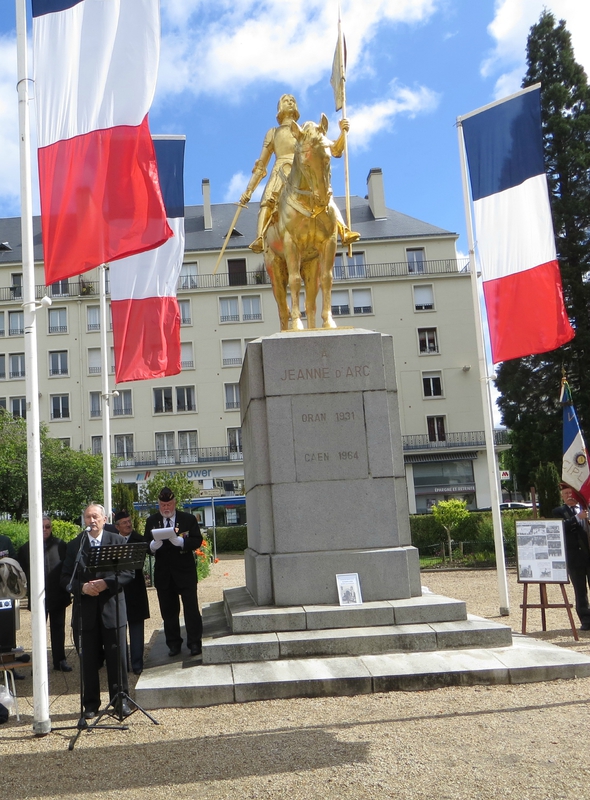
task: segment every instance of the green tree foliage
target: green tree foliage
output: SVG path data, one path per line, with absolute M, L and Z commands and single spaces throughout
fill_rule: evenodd
M 540 516 L 543 518 L 550 518 L 552 510 L 561 504 L 559 484 L 560 482 L 560 476 L 554 463 L 551 462 L 538 465 L 535 476 L 535 483 Z
M 43 507 L 49 515 L 57 514 L 68 519 L 77 519 L 86 504 L 92 500 L 102 501 L 102 458 L 86 452 L 75 451 L 65 446 L 60 440 L 49 437 L 45 426 L 40 427 Z M 28 509 L 27 445 L 25 420 L 15 417 L 0 409 L 0 511 L 9 513 L 15 520 L 20 520 Z
M 135 493 L 129 484 L 119 481 L 112 485 L 112 501 L 113 511 L 127 510 L 131 517 L 134 531 L 141 532 L 142 528 L 141 518 L 138 511 L 134 507 L 134 503 L 136 499 Z
M 432 509 L 432 514 L 434 518 L 446 531 L 449 551 L 449 560 L 452 561 L 452 536 L 453 532 L 463 520 L 469 517 L 469 513 L 466 502 L 458 499 L 450 498 L 452 499 L 440 501 Z
M 500 366 L 496 383 L 500 393 L 499 405 L 504 423 L 511 431 L 512 450 L 510 468 L 514 471 L 520 489 L 532 485 L 538 463 L 561 462 L 561 409 L 559 403 L 560 380 L 564 369 L 570 384 L 582 430 L 590 428 L 590 374 L 585 360 L 590 350 L 590 284 L 587 279 L 590 269 L 590 89 L 585 71 L 575 60 L 570 35 L 563 20 L 558 22 L 550 12 L 544 10 L 538 23 L 531 28 L 527 43 L 527 69 L 523 87 L 540 82 L 546 171 L 548 176 L 557 248 L 567 309 L 576 334 L 573 341 L 555 351 L 506 362 Z
M 182 509 L 184 505 L 197 494 L 193 483 L 187 477 L 185 473 L 158 472 L 140 488 L 140 501 L 147 504 L 149 513 L 154 513 L 158 507 L 158 496 L 162 488 L 167 487 L 171 489 L 175 495 L 178 509 Z

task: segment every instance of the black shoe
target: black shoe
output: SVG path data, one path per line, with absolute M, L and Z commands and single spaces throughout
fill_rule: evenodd
M 13 676 L 15 680 L 25 680 L 25 675 L 19 672 L 15 669 L 13 669 L 12 672 Z
M 583 631 L 590 631 L 590 622 L 585 622 L 580 626 L 580 630 Z
M 68 664 L 66 660 L 61 660 L 58 665 L 54 666 L 54 670 L 68 673 L 66 672 L 72 672 L 73 668 Z
M 143 670 L 141 669 L 139 669 L 135 670 L 134 668 L 133 672 L 136 676 L 140 676 L 141 675 Z
M 126 700 L 123 700 L 114 704 L 114 713 L 119 717 L 123 718 L 127 717 L 131 715 L 132 711 Z
M 193 656 L 197 656 L 202 654 L 202 648 L 201 644 L 194 644 L 190 646 L 190 655 Z
M 85 709 L 83 715 L 84 719 L 88 720 L 93 718 L 97 716 L 98 710 L 92 709 Z
M 168 652 L 169 657 L 174 657 L 180 654 L 181 650 L 181 645 L 176 645 L 178 646 L 170 647 L 169 652 L 169 654 Z

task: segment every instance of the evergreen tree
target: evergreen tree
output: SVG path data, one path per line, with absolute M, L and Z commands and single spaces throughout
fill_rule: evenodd
M 571 342 L 552 352 L 509 361 L 500 365 L 496 383 L 500 393 L 499 405 L 504 423 L 511 431 L 512 450 L 509 459 L 520 486 L 528 488 L 534 481 L 535 468 L 541 462 L 561 463 L 562 433 L 561 410 L 559 402 L 560 381 L 563 369 L 570 384 L 582 430 L 590 429 L 590 372 L 584 358 L 590 351 L 590 285 L 587 279 L 590 268 L 590 91 L 584 69 L 575 61 L 570 36 L 563 20 L 558 22 L 550 12 L 544 10 L 538 23 L 531 28 L 527 43 L 527 71 L 522 87 L 540 82 L 545 158 L 559 261 L 567 311 L 577 335 Z

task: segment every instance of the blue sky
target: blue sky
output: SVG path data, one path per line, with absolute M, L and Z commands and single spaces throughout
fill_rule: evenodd
M 526 36 L 544 6 L 566 21 L 573 37 L 577 60 L 589 69 L 590 43 L 584 32 L 590 29 L 590 4 L 584 0 L 341 0 L 342 20 L 348 51 L 347 97 L 350 137 L 351 194 L 366 195 L 366 177 L 371 167 L 383 168 L 387 206 L 460 234 L 459 251 L 467 251 L 455 118 L 518 89 L 524 72 Z M 278 96 L 287 91 L 298 97 L 302 120 L 319 118 L 321 112 L 328 114 L 334 138 L 338 131 L 329 79 L 336 38 L 338 0 L 161 0 L 163 36 L 159 83 L 150 121 L 152 133 L 182 133 L 187 135 L 186 204 L 202 203 L 201 180 L 209 177 L 213 202 L 237 201 L 246 183 L 267 129 L 274 124 Z M 14 1 L 3 0 L 0 13 L 0 216 L 19 215 L 15 21 Z M 342 161 L 333 162 L 333 182 L 336 195 L 344 192 Z

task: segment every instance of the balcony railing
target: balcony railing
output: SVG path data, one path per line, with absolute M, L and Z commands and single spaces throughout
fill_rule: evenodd
M 117 456 L 117 468 L 126 467 L 142 468 L 147 466 L 193 464 L 226 462 L 243 460 L 242 450 L 227 446 L 220 447 L 212 447 L 168 450 L 164 451 L 140 451 L 122 456 Z
M 431 450 L 481 447 L 485 447 L 485 435 L 484 431 L 473 431 L 475 432 L 445 433 L 445 441 L 430 441 L 428 434 L 403 435 L 402 439 L 404 452 L 423 450 Z M 504 429 L 496 429 L 494 432 L 494 442 L 495 446 L 509 445 L 508 436 L 508 431 Z

